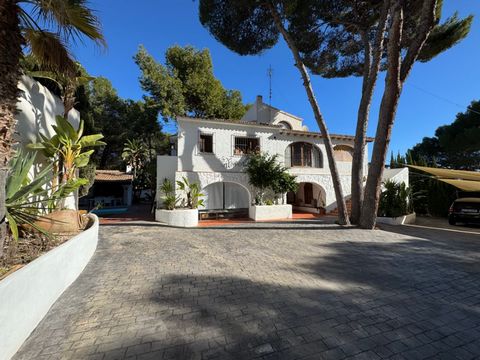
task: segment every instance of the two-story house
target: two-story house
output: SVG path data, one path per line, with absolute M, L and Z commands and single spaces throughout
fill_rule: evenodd
M 295 175 L 299 185 L 297 193 L 287 193 L 284 201 L 293 205 L 294 210 L 316 213 L 327 212 L 336 208 L 336 200 L 326 154 L 323 136 L 319 133 L 308 131 L 301 118 L 275 108 L 264 103 L 259 95 L 254 104 L 241 120 L 213 119 L 204 119 L 185 117 L 178 117 L 178 132 L 174 139 L 170 156 L 157 156 L 157 186 L 166 178 L 175 181 L 185 177 L 200 184 L 203 193 L 205 206 L 199 211 L 216 210 L 244 216 L 253 200 L 255 192 L 249 184 L 248 178 L 243 169 L 242 163 L 248 153 L 259 150 L 271 154 L 278 154 L 278 159 Z M 350 195 L 351 181 L 351 164 L 354 137 L 353 136 L 332 134 L 336 159 L 343 188 L 346 196 Z M 364 165 L 365 174 L 367 170 L 367 161 Z M 161 200 L 158 192 L 157 202 Z

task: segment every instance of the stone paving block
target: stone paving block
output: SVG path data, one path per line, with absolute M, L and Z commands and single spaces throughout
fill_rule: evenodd
M 120 226 L 102 226 L 97 252 L 77 281 L 68 288 L 18 352 L 14 359 L 151 359 L 330 359 L 357 358 L 374 359 L 473 358 L 479 354 L 480 322 L 480 267 L 480 236 L 403 227 L 392 229 L 397 232 L 367 231 L 350 228 L 340 230 L 334 225 L 313 222 L 304 224 L 248 224 L 222 228 L 178 229 L 132 223 Z

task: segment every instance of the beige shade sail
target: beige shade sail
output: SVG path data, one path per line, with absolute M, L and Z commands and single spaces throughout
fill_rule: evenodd
M 480 181 L 480 172 L 460 170 L 456 170 L 437 168 L 426 167 L 420 166 L 408 165 L 408 167 L 423 171 L 431 174 L 435 176 L 440 179 L 457 179 L 461 180 Z
M 436 168 L 426 167 L 421 166 L 407 165 L 411 168 L 423 171 L 432 175 L 436 177 L 437 180 L 447 183 L 463 191 L 472 192 L 480 192 L 480 172 L 469 171 L 461 170 L 456 170 Z
M 441 179 L 439 178 L 438 180 L 449 184 L 454 186 L 460 190 L 468 192 L 480 192 L 480 181 L 461 180 L 455 179 Z

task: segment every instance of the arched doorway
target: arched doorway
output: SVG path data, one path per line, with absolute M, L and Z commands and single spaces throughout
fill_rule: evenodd
M 250 204 L 250 193 L 245 187 L 239 184 L 231 182 L 218 182 L 207 185 L 202 191 L 204 198 L 204 207 L 199 210 L 201 214 L 201 219 L 211 218 L 242 217 L 248 217 L 248 212 Z
M 318 214 L 324 214 L 325 212 L 326 194 L 324 189 L 319 185 L 315 183 L 309 182 L 300 182 L 298 188 L 296 192 L 291 192 L 287 193 L 287 203 L 292 205 L 294 211 L 307 212 Z

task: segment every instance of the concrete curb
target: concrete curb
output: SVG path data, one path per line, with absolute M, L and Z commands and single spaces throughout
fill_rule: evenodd
M 50 308 L 65 290 L 76 280 L 90 260 L 96 249 L 98 241 L 99 221 L 95 215 L 91 215 L 95 222 L 91 227 L 66 242 L 44 254 L 27 265 L 3 279 L 0 283 L 0 360 L 8 360 L 14 355 L 47 313 Z

